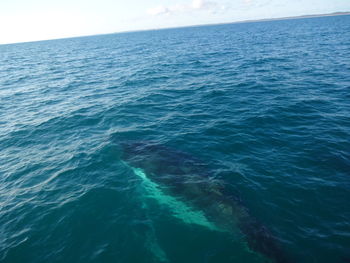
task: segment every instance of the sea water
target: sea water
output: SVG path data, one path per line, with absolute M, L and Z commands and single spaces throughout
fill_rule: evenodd
M 251 214 L 271 231 L 292 262 L 349 262 L 350 255 L 350 16 L 331 17 L 219 25 L 104 35 L 0 46 L 0 262 L 122 262 L 172 262 L 177 263 L 216 262 L 266 262 L 265 258 L 248 249 L 244 237 L 216 229 L 200 210 L 191 208 L 181 197 L 168 195 L 141 171 L 127 166 L 122 162 L 119 144 L 122 140 L 151 141 L 188 154 L 206 163 L 210 174 L 227 185 L 230 191 L 241 198 Z

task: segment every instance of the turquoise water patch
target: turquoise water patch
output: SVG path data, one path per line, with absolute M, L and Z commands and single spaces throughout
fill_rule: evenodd
M 213 223 L 208 220 L 202 211 L 196 210 L 184 202 L 173 196 L 167 194 L 162 190 L 160 185 L 151 180 L 147 175 L 141 168 L 137 168 L 129 166 L 133 171 L 135 175 L 142 179 L 142 183 L 147 193 L 147 197 L 157 200 L 158 203 L 167 207 L 172 215 L 187 224 L 195 224 L 209 229 L 215 231 L 220 231 L 220 229 Z
M 244 240 L 216 230 L 214 219 L 192 207 L 184 200 L 170 194 L 165 187 L 155 184 L 147 173 L 127 167 L 120 162 L 118 145 L 127 140 L 151 141 L 188 154 L 203 161 L 213 175 L 239 195 L 253 217 L 263 224 L 276 236 L 292 262 L 340 263 L 349 258 L 350 178 L 350 102 L 349 88 L 350 78 L 350 16 L 233 24 L 125 33 L 7 45 L 0 46 L 0 262 L 5 263 L 113 263 L 151 263 L 168 260 L 172 263 L 201 263 L 264 262 L 245 250 Z M 150 206 L 143 208 L 143 202 Z

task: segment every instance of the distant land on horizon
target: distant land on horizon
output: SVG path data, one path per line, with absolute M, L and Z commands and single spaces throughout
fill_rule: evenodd
M 234 23 L 242 23 L 253 22 L 268 21 L 281 20 L 296 19 L 309 18 L 320 17 L 335 16 L 346 15 L 350 15 L 350 11 L 346 11 L 348 12 L 337 12 L 322 14 L 315 14 L 307 15 L 293 16 L 287 17 L 271 18 L 259 19 L 236 21 L 238 22 L 231 22 Z
M 70 39 L 84 37 L 89 37 L 103 35 L 117 34 L 126 33 L 138 32 L 163 30 L 181 28 L 188 28 L 195 27 L 210 26 L 230 24 L 245 23 L 263 22 L 283 20 L 301 19 L 306 18 L 327 17 L 331 16 L 335 16 L 350 15 L 350 11 L 343 12 L 338 12 L 319 14 L 302 15 L 298 16 L 282 17 L 272 18 L 254 19 L 250 19 L 230 22 L 218 23 L 202 24 L 198 24 L 183 26 L 168 27 L 160 28 L 139 29 L 133 30 L 128 30 L 115 32 L 98 34 L 90 35 L 85 35 L 69 37 L 60 38 L 43 40 L 39 40 L 20 42 L 8 43 L 0 44 L 1 45 L 8 45 L 26 43 L 49 41 L 63 39 Z
M 346 11 L 344 12 L 335 12 L 331 13 L 315 14 L 305 15 L 293 16 L 283 17 L 271 18 L 253 19 L 241 20 L 237 21 L 220 23 L 202 24 L 198 24 L 185 26 L 173 27 L 157 28 L 151 29 L 129 30 L 111 33 L 113 34 L 133 32 L 149 31 L 164 30 L 169 29 L 184 28 L 197 27 L 206 26 L 210 26 L 230 24 L 244 23 L 261 22 L 270 21 L 287 20 L 298 19 L 311 18 L 324 17 L 335 16 L 350 15 L 350 11 Z M 107 35 L 109 34 L 104 34 Z

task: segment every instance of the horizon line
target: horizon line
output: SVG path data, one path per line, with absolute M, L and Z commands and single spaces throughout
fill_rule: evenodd
M 196 27 L 212 26 L 221 25 L 226 25 L 244 23 L 266 22 L 273 21 L 277 21 L 297 19 L 313 18 L 322 17 L 350 15 L 350 11 L 342 11 L 340 12 L 325 13 L 317 14 L 313 14 L 293 16 L 281 17 L 273 18 L 251 19 L 235 21 L 230 22 L 202 24 L 196 24 L 183 26 L 179 26 L 159 28 L 140 29 L 119 31 L 108 33 L 100 33 L 88 35 L 84 35 L 67 37 L 48 39 L 25 41 L 6 43 L 0 43 L 0 46 L 8 45 L 31 43 L 49 41 L 69 39 L 89 37 L 107 35 L 119 34 L 128 33 L 145 32 L 150 31 L 156 31 L 174 29 L 178 29 Z

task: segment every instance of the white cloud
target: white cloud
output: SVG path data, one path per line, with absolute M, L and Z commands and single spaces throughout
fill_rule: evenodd
M 168 13 L 169 11 L 169 9 L 167 7 L 163 6 L 156 6 L 158 7 L 151 8 L 147 10 L 147 13 L 150 15 L 154 16 Z
M 91 26 L 88 19 L 84 15 L 71 12 L 62 12 L 61 10 L 53 11 L 50 10 L 45 13 L 38 12 L 32 13 L 19 12 L 8 16 L 0 16 L 0 44 L 40 40 L 60 38 L 88 34 L 91 32 L 87 31 Z
M 193 0 L 192 4 L 192 8 L 195 9 L 199 9 L 203 8 L 205 4 L 204 0 Z
M 160 6 L 148 9 L 147 12 L 148 14 L 153 16 L 167 14 L 177 13 L 184 12 L 188 12 L 197 10 L 203 10 L 216 11 L 216 9 L 220 9 L 223 10 L 226 8 L 223 6 L 219 6 L 217 3 L 209 1 L 203 0 L 192 0 L 192 2 L 188 4 L 182 4 L 184 5 L 179 4 L 168 6 Z

